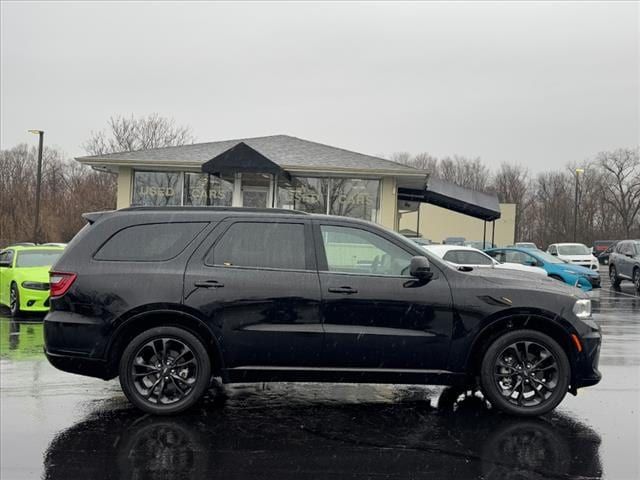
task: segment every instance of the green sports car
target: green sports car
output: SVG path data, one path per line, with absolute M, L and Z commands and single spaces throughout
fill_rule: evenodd
M 49 271 L 51 267 L 63 253 L 65 247 L 53 246 L 22 246 L 18 245 L 8 247 L 0 251 L 0 304 L 10 307 L 12 316 L 17 316 L 22 312 L 44 312 L 49 310 Z

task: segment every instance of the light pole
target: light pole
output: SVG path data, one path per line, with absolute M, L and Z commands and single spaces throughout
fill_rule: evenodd
M 573 242 L 576 242 L 577 238 L 577 226 L 578 210 L 579 188 L 579 175 L 585 171 L 581 168 L 575 168 L 575 191 L 574 210 L 574 214 L 573 237 Z
M 39 239 L 39 226 L 40 204 L 40 198 L 42 175 L 42 167 L 43 145 L 43 141 L 44 131 L 40 130 L 29 130 L 30 133 L 37 134 L 39 135 L 38 164 L 37 162 L 36 194 L 36 206 L 33 237 L 34 242 L 37 242 Z

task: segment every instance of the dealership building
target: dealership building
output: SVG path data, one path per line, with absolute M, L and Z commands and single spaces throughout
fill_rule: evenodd
M 375 222 L 393 230 L 421 236 L 440 243 L 446 237 L 460 236 L 470 240 L 492 240 L 499 245 L 514 243 L 515 204 L 499 204 L 496 195 L 467 189 L 430 177 L 428 172 L 380 158 L 285 135 L 271 136 L 202 143 L 172 147 L 81 157 L 76 160 L 95 169 L 117 174 L 117 209 L 132 206 L 227 206 L 294 209 L 307 212 L 348 216 Z

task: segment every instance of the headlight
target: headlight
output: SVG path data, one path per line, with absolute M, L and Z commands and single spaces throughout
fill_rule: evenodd
M 573 307 L 573 313 L 579 318 L 587 318 L 591 316 L 591 299 L 581 299 L 576 301 Z
M 31 281 L 25 281 L 21 284 L 23 288 L 37 290 L 48 290 L 49 288 L 49 284 L 47 283 Z

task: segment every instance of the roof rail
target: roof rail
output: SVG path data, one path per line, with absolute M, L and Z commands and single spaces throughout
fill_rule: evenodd
M 199 211 L 240 212 L 275 214 L 283 214 L 310 215 L 304 211 L 274 208 L 233 207 L 207 206 L 135 206 L 121 209 L 117 211 Z M 84 219 L 86 215 L 94 215 L 92 214 L 83 214 Z M 101 214 L 109 212 L 96 212 Z

